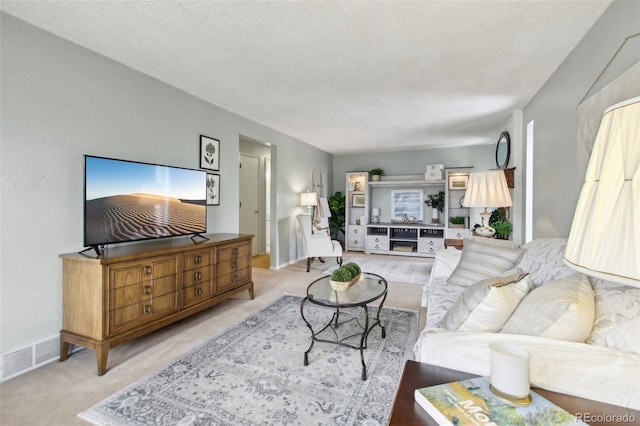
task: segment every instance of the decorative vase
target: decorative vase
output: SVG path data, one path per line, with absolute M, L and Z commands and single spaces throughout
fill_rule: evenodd
M 438 208 L 433 208 L 432 211 L 432 223 L 438 223 L 439 221 L 439 212 Z
M 372 181 L 380 181 L 380 175 L 372 175 L 371 178 Z

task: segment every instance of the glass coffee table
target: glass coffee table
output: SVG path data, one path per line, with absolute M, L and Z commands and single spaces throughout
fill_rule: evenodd
M 362 364 L 362 381 L 367 379 L 363 350 L 367 348 L 367 338 L 372 329 L 376 326 L 381 327 L 381 337 L 385 339 L 385 328 L 380 320 L 380 313 L 387 295 L 387 281 L 379 275 L 362 272 L 359 281 L 344 291 L 333 290 L 330 283 L 330 276 L 325 276 L 314 281 L 307 287 L 307 296 L 302 300 L 300 309 L 302 318 L 311 332 L 311 343 L 304 355 L 304 365 L 308 366 L 308 355 L 316 342 L 333 343 L 359 350 Z M 307 302 L 322 306 L 331 308 L 332 315 L 330 320 L 316 332 L 305 316 L 305 306 Z M 370 318 L 368 304 L 381 299 L 375 317 Z M 346 311 L 340 311 L 349 308 L 363 309 L 363 315 L 356 315 L 353 309 Z

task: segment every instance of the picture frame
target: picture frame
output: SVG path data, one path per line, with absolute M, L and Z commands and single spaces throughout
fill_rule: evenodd
M 466 190 L 467 183 L 468 183 L 469 176 L 467 175 L 452 175 L 450 176 L 449 177 L 448 188 L 451 190 Z
M 219 171 L 220 169 L 219 165 L 220 151 L 220 141 L 216 139 L 206 136 L 200 134 L 200 168 L 208 170 Z
M 393 220 L 402 220 L 405 218 L 413 218 L 414 221 L 423 221 L 424 207 L 424 190 L 393 190 L 391 193 L 391 215 Z
M 353 194 L 352 197 L 352 207 L 365 207 L 366 205 L 366 196 L 363 194 Z
M 208 173 L 207 172 L 206 183 L 207 194 L 206 199 L 206 206 L 220 206 L 220 174 Z

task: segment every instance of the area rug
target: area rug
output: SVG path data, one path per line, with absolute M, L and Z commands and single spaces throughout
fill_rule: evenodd
M 355 261 L 360 267 L 364 271 L 382 276 L 388 282 L 398 282 L 424 285 L 429 278 L 431 269 L 433 265 L 433 259 L 422 259 L 418 260 L 400 259 L 389 259 L 389 256 L 365 255 L 345 259 L 345 262 L 350 261 Z M 332 265 L 323 272 L 329 274 L 334 270 L 338 268 L 338 265 Z
M 405 258 L 400 256 L 367 254 L 356 252 L 343 253 L 343 258 L 344 262 L 355 262 L 360 266 L 363 271 L 380 275 L 389 282 L 396 282 L 409 283 L 423 285 L 427 282 L 434 262 L 434 258 Z M 335 258 L 326 258 L 324 263 L 319 262 L 317 259 L 311 263 L 310 271 L 325 274 L 329 274 L 333 271 L 338 268 Z M 288 269 L 302 272 L 306 272 L 306 259 L 292 264 L 285 267 Z
M 285 295 L 270 305 L 184 355 L 169 365 L 113 395 L 78 416 L 96 425 L 257 425 L 267 424 L 290 425 L 386 425 L 405 360 L 412 356 L 412 347 L 417 335 L 417 311 L 383 307 L 380 314 L 386 328 L 386 338 L 381 338 L 380 327 L 374 328 L 368 338 L 368 348 L 364 351 L 368 378 L 362 382 L 359 350 L 333 344 L 316 342 L 309 356 L 309 366 L 303 366 L 304 353 L 310 345 L 310 332 L 300 316 L 301 297 Z M 306 302 L 304 315 L 314 326 L 328 322 L 333 310 Z M 375 316 L 376 308 L 370 307 L 369 314 Z

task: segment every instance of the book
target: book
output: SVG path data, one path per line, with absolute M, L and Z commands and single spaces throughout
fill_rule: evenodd
M 586 424 L 570 413 L 534 392 L 530 391 L 532 401 L 527 405 L 517 405 L 506 402 L 495 395 L 490 389 L 490 379 L 485 376 L 471 379 L 416 389 L 414 395 L 416 402 L 435 420 L 441 425 L 453 425 L 457 426 L 476 425 L 494 426 L 513 425 L 582 425 Z

